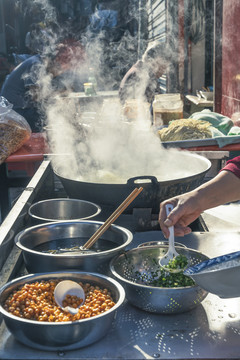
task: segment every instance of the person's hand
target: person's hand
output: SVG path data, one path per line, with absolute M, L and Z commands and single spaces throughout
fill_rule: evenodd
M 166 238 L 170 237 L 169 236 L 169 227 L 174 225 L 175 236 L 183 236 L 191 232 L 191 228 L 188 225 L 198 218 L 202 212 L 196 199 L 194 192 L 188 192 L 190 193 L 183 194 L 164 201 L 160 204 L 159 221 L 160 226 L 163 233 Z M 167 218 L 165 207 L 167 203 L 171 203 L 174 208 Z
M 239 176 L 236 175 L 228 169 L 226 165 L 214 178 L 204 183 L 195 189 L 186 193 L 169 199 L 164 201 L 160 204 L 159 221 L 161 229 L 165 237 L 169 238 L 169 227 L 174 226 L 176 236 L 183 236 L 191 232 L 191 229 L 188 225 L 198 218 L 202 212 L 208 209 L 224 204 L 228 202 L 237 201 L 240 199 L 240 172 L 238 172 Z M 165 205 L 170 202 L 174 207 L 168 217 L 166 216 Z M 237 157 L 232 160 L 235 167 L 240 169 L 240 158 Z

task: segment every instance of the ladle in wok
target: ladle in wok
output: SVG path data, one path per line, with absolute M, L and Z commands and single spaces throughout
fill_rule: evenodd
M 169 237 L 169 247 L 167 253 L 160 259 L 159 264 L 165 271 L 175 273 L 183 272 L 188 266 L 188 264 L 187 263 L 185 267 L 172 268 L 168 266 L 170 261 L 177 257 L 177 256 L 181 256 L 176 250 L 174 244 L 174 226 L 170 226 L 172 227 L 169 227 L 170 236 Z M 167 217 L 173 209 L 173 205 L 171 204 L 166 204 L 166 206 L 165 206 Z
M 54 293 L 54 297 L 57 304 L 60 307 L 65 311 L 70 313 L 73 315 L 77 314 L 78 312 L 79 307 L 84 303 L 85 299 L 85 294 L 83 289 L 78 283 L 71 280 L 64 280 L 60 282 L 59 282 L 55 288 Z M 69 306 L 65 306 L 64 307 L 63 302 L 67 295 L 75 296 L 83 301 L 78 305 L 78 307 L 76 308 Z

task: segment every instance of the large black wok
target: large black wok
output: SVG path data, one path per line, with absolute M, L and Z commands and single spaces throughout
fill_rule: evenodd
M 80 181 L 65 177 L 56 168 L 54 171 L 61 181 L 64 188 L 68 196 L 72 198 L 85 200 L 96 203 L 101 206 L 117 207 L 130 193 L 135 187 L 143 186 L 143 190 L 127 209 L 126 212 L 131 212 L 133 208 L 151 208 L 153 213 L 158 213 L 160 202 L 173 196 L 192 190 L 202 183 L 203 178 L 210 168 L 212 163 L 207 159 L 201 156 L 185 152 L 182 152 L 183 162 L 193 161 L 195 169 L 197 163 L 199 171 L 186 177 L 173 179 L 166 181 L 159 181 L 154 174 L 144 176 L 140 176 L 128 179 L 125 184 L 97 183 Z M 166 164 L 165 172 L 170 165 L 170 164 Z

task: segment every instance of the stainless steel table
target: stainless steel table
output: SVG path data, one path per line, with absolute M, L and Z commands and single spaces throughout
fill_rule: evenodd
M 156 315 L 137 309 L 126 301 L 124 305 L 118 312 L 112 327 L 107 336 L 98 342 L 88 347 L 64 353 L 60 349 L 56 352 L 40 352 L 22 345 L 16 341 L 8 331 L 3 322 L 0 328 L 1 343 L 0 348 L 0 359 L 7 359 L 109 359 L 187 359 L 238 359 L 240 354 L 240 299 L 221 299 L 215 295 L 209 294 L 202 304 L 190 312 L 174 315 Z M 205 233 L 193 233 L 178 241 L 201 251 L 211 257 L 239 249 L 240 245 L 240 232 L 224 233 Z M 142 242 L 163 239 L 162 233 L 158 231 L 148 231 L 134 234 L 134 239 L 131 247 L 135 247 Z
M 64 352 L 60 349 L 54 352 L 34 350 L 23 345 L 16 341 L 6 328 L 3 321 L 0 326 L 0 359 L 57 359 L 62 358 L 67 360 L 74 359 L 99 359 L 112 360 L 123 359 L 127 360 L 142 359 L 240 359 L 240 298 L 230 299 L 222 299 L 210 293 L 203 302 L 190 312 L 174 315 L 157 315 L 138 309 L 126 302 L 118 312 L 109 332 L 102 340 L 85 348 Z M 204 213 L 202 217 L 209 231 L 196 231 L 184 237 L 175 239 L 190 247 L 198 250 L 211 257 L 220 255 L 240 249 L 240 229 L 239 225 L 240 205 L 237 203 L 225 205 Z M 24 226 L 27 209 L 36 197 L 41 195 L 41 191 L 51 192 L 52 186 L 52 174 L 49 161 L 44 161 L 0 227 L 0 243 L 7 235 L 10 230 L 18 231 Z M 14 247 L 8 257 L 0 273 L 0 284 L 4 284 L 11 277 L 17 277 L 26 272 L 22 260 L 20 250 Z M 163 240 L 162 231 L 148 231 L 138 232 L 134 231 L 134 236 L 131 247 L 135 247 L 146 241 Z M 236 275 L 236 286 L 239 286 L 238 275 Z

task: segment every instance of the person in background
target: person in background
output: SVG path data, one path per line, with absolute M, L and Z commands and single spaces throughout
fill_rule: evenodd
M 77 59 L 76 63 L 69 70 L 64 72 L 61 76 L 61 81 L 69 91 L 74 92 L 84 92 L 84 83 L 88 81 L 88 61 L 86 52 L 85 48 L 80 41 L 69 35 L 69 36 L 62 41 L 65 46 L 71 48 L 72 54 L 74 59 Z
M 15 66 L 14 61 L 14 57 L 11 55 L 13 54 L 9 55 L 0 52 L 0 88 L 1 88 L 3 83 L 4 83 L 6 76 L 8 76 L 10 72 L 14 69 Z
M 146 50 L 142 57 L 142 59 L 137 61 L 128 71 L 123 78 L 120 84 L 119 91 L 119 97 L 122 104 L 124 104 L 126 100 L 133 99 L 140 99 L 148 102 L 151 104 L 154 99 L 154 95 L 157 93 L 161 93 L 159 85 L 159 79 L 166 71 L 171 62 L 170 58 L 171 54 L 167 47 L 165 43 L 153 42 Z
M 38 132 L 42 131 L 44 116 L 42 104 L 45 101 L 42 89 L 43 83 L 44 75 L 50 75 L 52 94 L 65 91 L 65 87 L 61 80 L 60 75 L 61 75 L 75 65 L 77 61 L 71 48 L 63 44 L 59 44 L 54 51 L 53 51 L 46 56 L 36 55 L 32 56 L 17 66 L 6 78 L 1 90 L 0 95 L 4 97 L 13 105 L 13 109 L 27 120 L 33 132 Z
M 25 37 L 25 45 L 31 55 L 42 53 L 45 47 L 48 42 L 48 34 L 43 23 L 36 23 L 31 24 L 30 29 L 27 33 Z
M 202 212 L 206 210 L 226 203 L 240 200 L 240 155 L 227 162 L 225 166 L 221 170 L 214 178 L 203 184 L 191 191 L 171 198 L 160 203 L 159 221 L 161 229 L 165 237 L 169 238 L 169 227 L 174 225 L 174 231 L 176 236 L 183 236 L 191 232 L 190 224 L 199 217 Z M 166 216 L 165 205 L 170 202 L 174 207 L 168 217 Z

